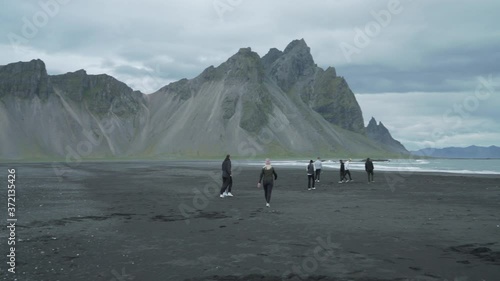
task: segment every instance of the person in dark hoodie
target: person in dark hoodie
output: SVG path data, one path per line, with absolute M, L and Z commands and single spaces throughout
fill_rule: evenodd
M 367 172 L 368 178 L 368 183 L 373 182 L 374 182 L 374 178 L 373 180 L 374 174 L 373 172 L 374 168 L 373 163 L 370 158 L 367 158 L 367 159 L 365 163 L 365 171 Z
M 315 188 L 315 169 L 314 165 L 313 160 L 310 160 L 309 164 L 306 168 L 308 179 L 308 190 L 311 190 L 311 181 L 312 183 L 312 187 L 313 191 Z
M 268 157 L 265 161 L 265 165 L 262 169 L 257 186 L 260 188 L 262 182 L 265 194 L 266 206 L 266 207 L 270 207 L 270 205 L 271 195 L 274 183 L 274 180 L 277 180 L 277 175 L 274 169 L 275 168 L 271 166 L 270 160 Z
M 220 192 L 220 197 L 223 198 L 227 196 L 231 197 L 233 196 L 231 193 L 232 179 L 231 164 L 230 155 L 228 154 L 224 160 L 222 164 L 222 186 Z
M 342 183 L 347 181 L 345 171 L 345 166 L 343 160 L 339 160 L 340 164 L 340 179 L 339 183 Z

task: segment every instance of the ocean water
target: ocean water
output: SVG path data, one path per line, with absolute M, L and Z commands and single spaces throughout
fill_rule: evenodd
M 391 159 L 388 161 L 375 161 L 374 164 L 375 170 L 384 171 L 397 171 L 420 172 L 456 173 L 461 174 L 481 174 L 500 175 L 500 159 Z M 299 167 L 306 167 L 308 163 L 308 160 L 273 160 L 272 164 L 276 166 Z M 339 169 L 340 165 L 338 160 L 327 160 L 323 161 L 323 168 L 335 169 Z M 364 161 L 355 158 L 350 165 L 350 170 L 364 170 Z M 263 161 L 260 162 L 250 161 L 248 165 L 263 165 Z

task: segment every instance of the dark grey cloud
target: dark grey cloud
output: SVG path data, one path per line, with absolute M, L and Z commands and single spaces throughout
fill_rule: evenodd
M 473 45 L 464 45 L 450 48 L 446 50 L 431 51 L 416 64 L 408 67 L 399 65 L 368 64 L 359 64 L 345 65 L 337 68 L 337 72 L 346 77 L 355 92 L 366 93 L 395 92 L 433 91 L 448 92 L 470 90 L 475 86 L 475 78 L 481 76 L 496 75 L 500 74 L 500 67 L 498 63 L 500 59 L 500 45 L 489 42 L 481 46 Z

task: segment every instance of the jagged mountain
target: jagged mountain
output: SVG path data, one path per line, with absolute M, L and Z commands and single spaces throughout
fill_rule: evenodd
M 305 41 L 303 39 L 293 41 L 285 48 L 284 53 L 272 48 L 261 60 L 264 62 L 265 70 L 281 89 L 283 91 L 300 97 L 303 102 L 326 119 L 329 122 L 348 130 L 360 133 L 364 133 L 364 124 L 361 109 L 347 83 L 343 77 L 338 77 L 334 68 L 330 67 L 325 70 L 316 66 L 310 52 L 310 48 L 306 45 Z
M 383 146 L 367 137 L 360 107 L 344 78 L 337 76 L 334 68 L 322 69 L 317 67 L 304 40 L 294 40 L 282 51 L 273 48 L 262 58 L 249 48 L 243 48 L 221 65 L 208 67 L 197 77 L 174 82 L 149 95 L 134 91 L 123 83 L 107 75 L 89 75 L 83 70 L 61 75 L 47 75 L 44 63 L 39 60 L 9 64 L 0 68 L 0 158 L 54 158 L 151 157 L 219 157 L 227 153 L 247 157 L 270 155 L 286 157 L 313 155 L 380 155 L 401 151 L 390 146 Z
M 422 156 L 442 158 L 472 158 L 479 159 L 496 158 L 500 158 L 500 147 L 494 146 L 485 147 L 477 146 L 469 146 L 467 147 L 457 147 L 435 148 L 427 148 L 416 151 L 411 152 L 413 155 Z
M 382 122 L 377 123 L 374 117 L 372 117 L 366 129 L 367 136 L 371 139 L 377 143 L 382 147 L 387 150 L 396 152 L 404 154 L 408 154 L 409 153 L 403 145 L 398 141 L 393 138 L 388 129 L 384 126 Z
M 82 70 L 76 72 L 53 76 L 47 75 L 44 63 L 40 60 L 10 64 L 0 68 L 0 158 L 36 158 L 67 157 L 72 158 L 121 156 L 137 152 L 134 145 L 141 136 L 140 129 L 149 119 L 143 93 L 135 92 L 123 83 L 107 75 L 88 75 Z

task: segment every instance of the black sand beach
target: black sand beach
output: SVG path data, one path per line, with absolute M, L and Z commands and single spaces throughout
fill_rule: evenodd
M 458 280 L 463 281 L 500 280 L 500 179 L 494 176 L 426 174 L 404 174 L 375 172 L 375 182 L 367 185 L 365 172 L 351 171 L 355 182 L 338 184 L 338 170 L 324 170 L 316 190 L 307 191 L 305 168 L 276 168 L 278 175 L 271 202 L 271 208 L 266 208 L 262 189 L 255 188 L 261 167 L 239 167 L 233 160 L 234 185 L 232 198 L 219 198 L 221 162 L 137 162 L 81 163 L 58 179 L 51 164 L 0 164 L 4 187 L 0 197 L 3 224 L 7 226 L 7 168 L 16 168 L 16 274 L 7 272 L 8 238 L 6 227 L 1 231 L 2 259 L 1 266 L 2 280 L 97 280 L 114 281 L 137 280 L 289 280 Z

